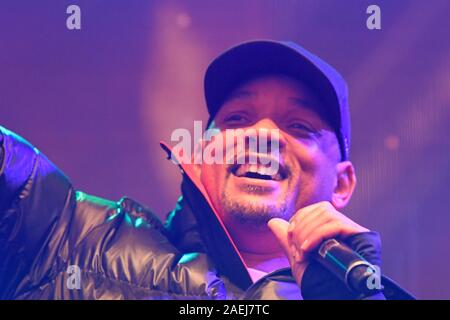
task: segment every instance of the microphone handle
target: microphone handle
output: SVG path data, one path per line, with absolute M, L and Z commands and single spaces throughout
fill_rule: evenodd
M 377 268 L 366 260 L 360 255 L 345 244 L 335 239 L 329 239 L 322 243 L 315 257 L 318 262 L 344 282 L 349 289 L 353 292 L 368 295 L 372 295 L 383 289 L 381 288 L 374 288 L 374 286 L 369 284 L 371 277 L 381 277 Z

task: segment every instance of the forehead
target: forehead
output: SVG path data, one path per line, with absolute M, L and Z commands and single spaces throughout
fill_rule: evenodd
M 265 93 L 276 93 L 281 96 L 283 95 L 297 97 L 307 98 L 311 100 L 318 100 L 312 90 L 307 85 L 300 81 L 291 77 L 283 75 L 275 75 L 265 75 L 252 78 L 237 86 L 230 94 L 227 100 L 231 98 L 235 98 L 256 97 Z
M 326 115 L 323 111 L 323 107 L 319 98 L 311 88 L 301 81 L 285 75 L 272 74 L 255 77 L 239 85 L 230 93 L 219 111 L 219 114 L 231 109 L 244 106 L 247 108 L 257 107 L 259 109 L 268 106 L 277 107 L 272 111 L 281 111 L 285 110 L 301 112 L 307 114 L 311 114 L 328 123 Z

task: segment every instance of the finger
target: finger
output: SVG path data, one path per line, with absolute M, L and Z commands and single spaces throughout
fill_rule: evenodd
M 320 201 L 306 206 L 299 210 L 312 211 L 320 207 L 328 206 L 329 205 L 333 205 L 328 201 Z
M 267 224 L 269 228 L 275 236 L 285 253 L 288 257 L 292 255 L 291 249 L 289 245 L 288 233 L 289 223 L 289 222 L 279 218 L 274 218 L 270 220 Z
M 314 250 L 323 242 L 328 239 L 339 237 L 344 237 L 359 233 L 359 230 L 351 226 L 344 224 L 340 221 L 335 220 L 333 221 L 321 226 L 312 233 L 310 235 L 302 244 L 301 249 L 306 252 L 310 252 Z
M 310 208 L 308 211 L 300 210 L 291 218 L 289 228 L 289 240 L 293 242 L 299 249 L 302 242 L 302 231 L 307 224 L 316 220 L 319 213 Z M 295 236 L 296 239 L 294 239 L 294 234 Z
M 295 247 L 293 242 L 290 238 L 291 236 L 290 227 L 291 229 L 291 224 L 285 220 L 277 218 L 273 218 L 268 222 L 268 226 L 275 236 L 280 244 L 283 250 L 291 265 L 297 264 L 305 262 L 306 256 L 302 251 Z
M 301 225 L 301 224 L 314 218 L 318 213 L 316 209 L 305 210 L 301 209 L 292 217 L 291 216 L 290 222 L 293 222 L 297 225 Z
M 331 215 L 324 212 L 319 212 L 314 215 L 313 219 L 309 219 L 309 221 L 300 223 L 293 232 L 293 240 L 298 248 L 301 248 L 302 244 L 317 230 L 322 226 L 328 223 L 334 219 Z
M 291 219 L 291 221 L 293 221 L 300 227 L 304 227 L 304 224 L 306 224 L 312 221 L 326 209 L 328 209 L 333 210 L 334 208 L 331 204 L 325 201 L 321 201 L 323 202 L 316 203 L 312 205 L 307 206 L 297 211 L 297 212 Z

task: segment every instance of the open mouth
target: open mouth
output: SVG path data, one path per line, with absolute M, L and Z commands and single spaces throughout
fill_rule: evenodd
M 231 167 L 230 171 L 234 176 L 239 177 L 244 177 L 252 179 L 279 181 L 286 179 L 287 175 L 285 169 L 280 166 L 279 167 L 278 171 L 273 173 L 273 169 L 268 166 L 260 164 L 236 164 Z

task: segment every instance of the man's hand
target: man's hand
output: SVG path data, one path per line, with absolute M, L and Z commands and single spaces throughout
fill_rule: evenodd
M 272 231 L 280 243 L 291 265 L 292 273 L 300 287 L 305 268 L 308 266 L 310 253 L 314 252 L 322 242 L 328 239 L 337 237 L 344 239 L 355 234 L 363 232 L 368 232 L 369 230 L 357 224 L 335 209 L 329 201 L 324 201 L 310 205 L 299 210 L 288 222 L 282 219 L 274 218 L 268 222 L 268 226 Z

